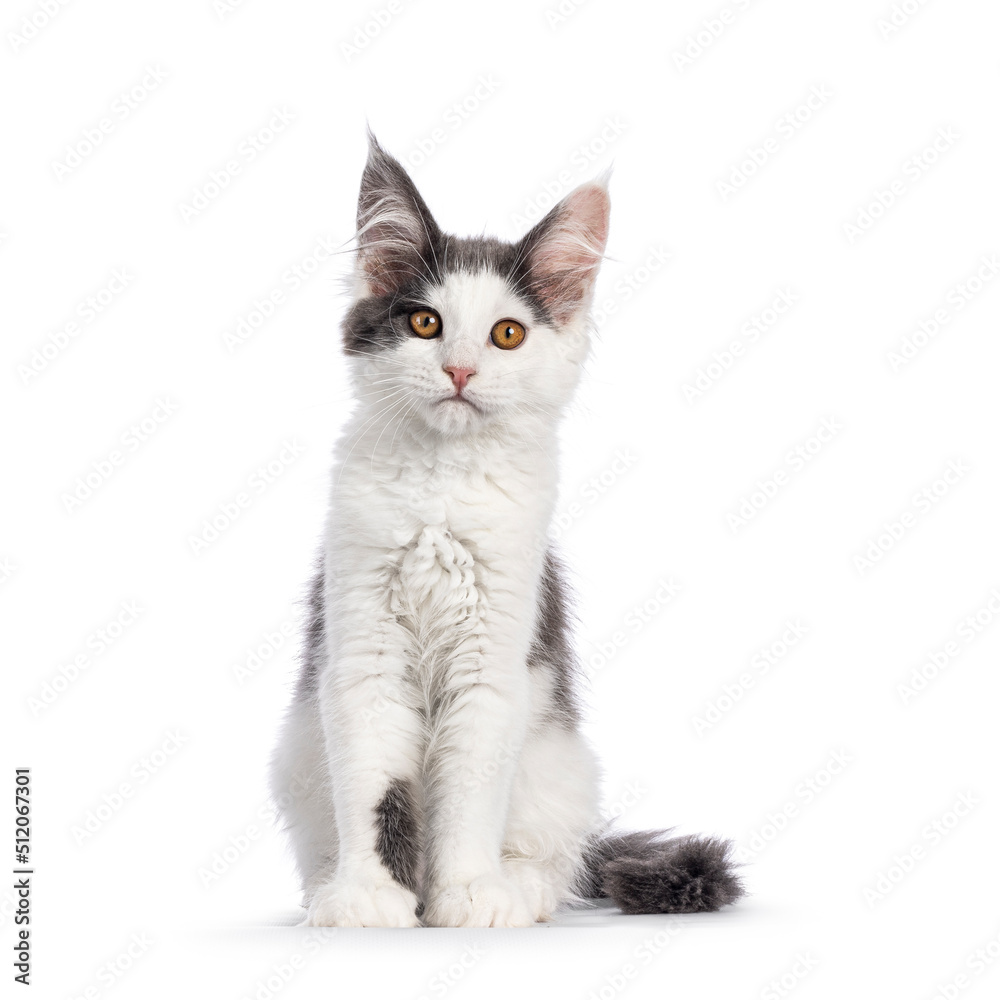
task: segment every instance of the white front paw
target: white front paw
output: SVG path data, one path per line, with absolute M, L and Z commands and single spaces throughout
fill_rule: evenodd
M 522 861 L 503 861 L 502 868 L 505 876 L 518 887 L 536 921 L 548 921 L 566 893 L 565 880 L 545 867 Z
M 417 900 L 414 894 L 396 883 L 355 882 L 335 879 L 317 890 L 310 904 L 305 924 L 309 926 L 338 927 L 415 927 L 420 925 L 415 913 Z
M 431 895 L 423 919 L 425 925 L 443 927 L 524 927 L 534 924 L 534 917 L 527 902 L 518 888 L 500 875 L 491 873 L 479 876 L 467 882 L 456 882 L 436 888 Z

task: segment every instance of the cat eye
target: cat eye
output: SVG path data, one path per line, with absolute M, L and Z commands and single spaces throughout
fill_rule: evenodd
M 524 327 L 514 320 L 506 319 L 496 323 L 491 332 L 490 338 L 493 344 L 502 349 L 509 350 L 518 347 L 524 340 L 526 333 Z
M 429 310 L 417 310 L 410 314 L 409 319 L 410 326 L 414 333 L 423 338 L 428 339 L 438 336 L 441 331 L 441 320 L 436 312 Z

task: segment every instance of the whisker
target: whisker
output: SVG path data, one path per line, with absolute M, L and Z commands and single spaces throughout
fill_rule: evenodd
M 395 399 L 366 420 L 362 427 L 355 432 L 353 443 L 347 454 L 341 462 L 340 474 L 337 480 L 337 484 L 339 487 L 340 480 L 349 463 L 349 460 L 355 449 L 360 442 L 369 427 L 384 414 L 397 405 L 399 401 Z
M 389 445 L 389 450 L 390 454 L 393 452 L 397 433 L 403 428 L 408 420 L 411 413 L 419 401 L 418 397 L 413 393 L 411 399 L 410 404 L 397 422 L 397 426 Z
M 386 430 L 390 424 L 399 414 L 393 414 L 385 420 L 385 425 L 380 432 L 372 448 L 370 467 L 370 473 L 374 476 L 374 459 L 379 444 Z M 406 397 L 396 402 L 400 405 L 407 403 L 412 396 Z

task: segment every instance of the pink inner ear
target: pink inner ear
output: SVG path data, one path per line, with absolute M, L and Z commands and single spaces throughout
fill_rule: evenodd
M 537 292 L 559 322 L 566 322 L 572 317 L 587 296 L 600 264 L 607 239 L 610 202 L 606 189 L 590 183 L 570 193 L 553 211 L 556 217 L 552 226 L 536 246 L 532 256 L 532 267 Z

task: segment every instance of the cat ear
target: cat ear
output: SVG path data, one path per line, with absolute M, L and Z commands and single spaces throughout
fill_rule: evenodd
M 610 202 L 605 184 L 596 181 L 582 185 L 571 192 L 550 211 L 522 240 L 530 287 L 558 323 L 566 323 L 587 305 L 604 251 L 608 235 Z
M 400 163 L 383 149 L 369 129 L 369 155 L 362 176 L 357 213 L 358 267 L 371 293 L 375 295 L 390 294 L 415 277 L 431 277 L 429 260 L 433 259 L 434 247 L 440 238 L 441 232 L 412 181 Z

